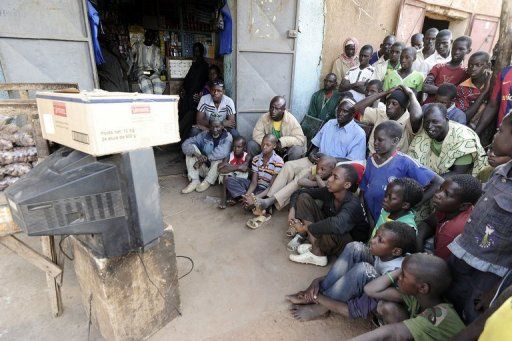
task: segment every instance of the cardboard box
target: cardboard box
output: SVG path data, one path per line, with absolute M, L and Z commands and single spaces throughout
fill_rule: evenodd
M 154 95 L 134 93 L 119 93 L 97 90 L 90 92 L 85 91 L 75 94 L 48 92 L 37 92 L 36 97 L 43 138 L 95 156 L 100 156 L 148 147 L 180 142 L 178 119 L 178 96 Z

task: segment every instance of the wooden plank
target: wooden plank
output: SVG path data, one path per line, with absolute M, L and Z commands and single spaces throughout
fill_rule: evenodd
M 62 274 L 62 270 L 57 264 L 53 263 L 50 259 L 45 257 L 41 255 L 25 243 L 20 240 L 12 235 L 0 237 L 0 243 L 16 254 L 23 258 L 30 263 L 45 272 L 49 274 L 54 278 Z
M 62 313 L 62 299 L 59 285 L 56 278 L 52 276 L 49 272 L 46 272 L 47 283 L 49 290 L 50 303 L 52 311 L 53 316 L 56 317 L 60 316 Z M 42 251 L 43 255 L 51 259 L 52 263 L 57 263 L 57 257 L 55 249 L 54 236 L 45 236 L 41 237 L 42 247 Z
M 0 90 L 7 91 L 33 90 L 37 91 L 50 90 L 59 90 L 69 88 L 73 88 L 78 89 L 78 83 L 0 83 Z
M 37 105 L 35 100 L 22 100 L 20 99 L 16 100 L 11 99 L 7 100 L 0 100 L 0 114 L 12 116 L 16 116 L 22 114 L 27 114 L 29 113 L 37 116 Z

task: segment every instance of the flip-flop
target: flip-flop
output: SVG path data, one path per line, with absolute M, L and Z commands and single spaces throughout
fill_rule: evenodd
M 266 215 L 262 215 L 250 219 L 247 221 L 246 226 L 252 229 L 257 229 L 263 225 L 263 224 L 271 219 L 271 215 L 265 216 Z

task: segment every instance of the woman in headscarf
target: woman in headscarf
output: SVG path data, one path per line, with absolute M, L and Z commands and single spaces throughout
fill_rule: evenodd
M 359 65 L 359 61 L 357 56 L 357 52 L 358 42 L 355 38 L 349 38 L 344 41 L 343 46 L 344 52 L 334 61 L 332 69 L 332 73 L 336 74 L 338 80 L 340 81 L 344 78 L 346 74 L 350 69 Z
M 202 91 L 203 88 L 208 79 L 209 67 L 204 58 L 205 50 L 203 44 L 198 42 L 193 45 L 193 56 L 194 60 L 184 80 L 182 88 L 180 92 L 179 111 L 179 120 L 180 134 L 182 137 L 186 137 L 195 120 L 196 114 L 196 110 L 199 99 L 196 95 L 197 102 L 194 98 L 194 95 Z

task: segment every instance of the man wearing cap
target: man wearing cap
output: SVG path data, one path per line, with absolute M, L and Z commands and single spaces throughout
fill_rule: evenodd
M 398 145 L 399 151 L 406 153 L 413 136 L 420 129 L 422 121 L 422 109 L 413 91 L 410 88 L 403 86 L 369 96 L 357 103 L 354 107 L 355 111 L 363 112 L 360 122 L 364 125 L 368 125 L 374 127 L 387 120 L 393 120 L 399 123 L 404 129 L 404 133 Z M 372 129 L 368 143 L 368 147 L 372 155 L 375 152 L 374 145 L 374 130 Z M 382 107 L 373 108 L 371 104 L 384 97 L 386 98 L 386 106 L 384 110 Z

